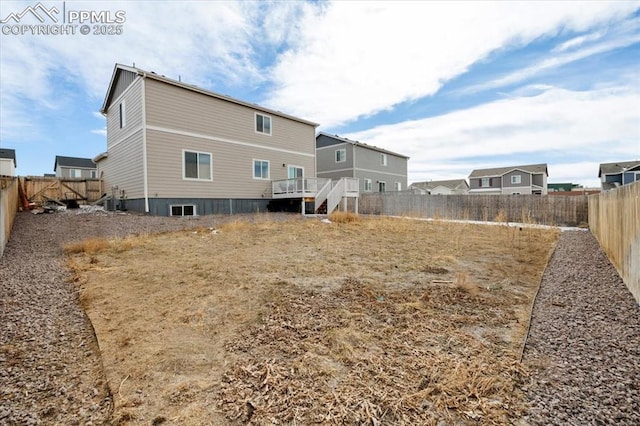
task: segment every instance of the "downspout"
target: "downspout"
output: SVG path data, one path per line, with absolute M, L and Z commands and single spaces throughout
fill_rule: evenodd
M 143 156 L 143 188 L 145 208 L 145 213 L 149 213 L 148 185 L 147 158 L 147 138 L 146 115 L 146 103 L 145 96 L 146 90 L 145 83 L 146 77 L 146 73 L 142 73 L 142 95 L 141 99 L 142 103 L 142 134 Z

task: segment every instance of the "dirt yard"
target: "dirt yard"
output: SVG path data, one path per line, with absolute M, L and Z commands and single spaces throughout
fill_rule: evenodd
M 107 380 L 114 399 L 114 424 L 307 424 L 311 423 L 362 424 L 478 424 L 512 424 L 524 414 L 526 401 L 520 386 L 526 375 L 519 362 L 524 343 L 533 297 L 558 235 L 557 231 L 371 218 L 348 223 L 324 223 L 317 219 L 279 223 L 267 220 L 230 222 L 217 227 L 119 239 L 93 239 L 65 246 L 81 290 L 80 299 L 96 330 Z

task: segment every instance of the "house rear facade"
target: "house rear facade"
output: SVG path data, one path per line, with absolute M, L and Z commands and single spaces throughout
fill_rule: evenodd
M 548 191 L 547 186 L 548 170 L 546 162 L 545 164 L 524 165 L 518 166 L 473 170 L 469 177 L 469 194 L 499 194 L 508 195 L 527 194 L 546 195 Z
M 13 177 L 16 175 L 16 171 L 17 163 L 15 151 L 14 149 L 4 148 L 0 148 L 0 176 L 6 176 Z
M 91 159 L 87 158 L 60 156 L 55 156 L 54 168 L 55 176 L 61 178 L 97 178 L 97 169 L 96 165 Z
M 338 136 L 320 132 L 316 138 L 316 150 L 318 177 L 333 179 L 345 177 L 359 179 L 359 192 L 378 192 L 401 191 L 407 189 L 407 178 L 408 160 L 407 156 Z
M 606 163 L 601 163 L 599 167 L 599 172 L 598 176 L 601 180 L 602 190 L 608 190 L 613 189 L 619 186 L 635 182 L 636 181 L 640 181 L 640 160 L 632 161 Z
M 291 178 L 315 177 L 315 123 L 212 92 L 141 69 L 116 64 L 101 111 L 107 118 L 107 151 L 95 158 L 106 191 L 110 190 L 126 203 L 127 209 L 159 215 L 195 215 L 265 211 L 272 198 L 272 181 Z

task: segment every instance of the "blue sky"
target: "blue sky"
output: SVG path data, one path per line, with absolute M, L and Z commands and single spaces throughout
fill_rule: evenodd
M 132 65 L 224 94 L 286 112 L 321 124 L 318 130 L 365 142 L 410 156 L 409 182 L 467 177 L 472 169 L 547 162 L 550 182 L 571 182 L 598 187 L 598 163 L 640 159 L 640 2 L 623 1 L 553 2 L 303 2 L 41 1 L 44 8 L 70 11 L 125 12 L 121 35 L 51 35 L 11 34 L 15 20 L 0 25 L 0 146 L 16 149 L 19 175 L 52 173 L 55 155 L 93 157 L 106 149 L 105 120 L 99 113 L 115 62 Z M 39 3 L 1 1 L 0 20 Z M 24 15 L 19 25 L 40 23 L 31 15 Z

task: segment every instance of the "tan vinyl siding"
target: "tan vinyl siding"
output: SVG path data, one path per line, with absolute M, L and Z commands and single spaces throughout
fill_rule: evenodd
M 107 113 L 107 130 L 108 138 L 107 145 L 109 152 L 111 148 L 123 139 L 128 137 L 133 133 L 139 131 L 142 125 L 142 79 L 137 79 L 129 86 L 121 97 L 114 99 Z M 124 101 L 125 108 L 125 126 L 120 129 L 120 122 L 119 105 Z
M 108 157 L 98 162 L 98 170 L 99 176 L 102 175 L 104 189 L 109 195 L 113 185 L 118 185 L 118 191 L 125 190 L 127 198 L 132 199 L 144 197 L 143 186 L 143 158 L 142 131 L 140 130 L 128 138 L 115 146 L 109 149 Z
M 271 181 L 253 179 L 253 159 L 269 161 L 270 180 L 287 179 L 287 165 L 303 166 L 306 178 L 315 176 L 314 161 L 313 156 L 304 156 L 263 148 L 247 146 L 148 129 L 147 134 L 147 146 L 149 197 L 170 198 L 269 198 L 271 194 Z M 199 152 L 211 153 L 213 168 L 212 181 L 195 181 L 183 179 L 183 150 Z M 309 126 L 310 134 L 307 138 L 309 146 L 313 148 L 313 126 Z
M 146 114 L 147 125 L 237 141 L 262 145 L 287 150 L 304 152 L 313 155 L 315 150 L 315 130 L 313 126 L 266 113 L 210 96 L 147 78 L 145 85 L 147 110 Z M 271 136 L 255 132 L 255 112 L 271 117 Z

